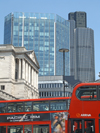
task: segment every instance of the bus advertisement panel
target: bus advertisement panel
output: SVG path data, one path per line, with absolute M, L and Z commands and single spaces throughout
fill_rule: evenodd
M 21 100 L 2 101 L 0 103 L 0 133 L 59 133 L 66 133 L 67 131 L 67 123 L 68 111 L 70 102 L 70 98 L 68 96 L 67 98 L 63 97 L 59 98 L 47 98 L 39 99 Z

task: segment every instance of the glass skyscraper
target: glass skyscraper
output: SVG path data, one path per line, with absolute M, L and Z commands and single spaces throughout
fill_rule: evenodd
M 28 50 L 34 50 L 38 61 L 40 66 L 39 74 L 40 76 L 43 75 L 43 76 L 48 75 L 63 75 L 63 54 L 59 52 L 59 49 L 64 48 L 70 49 L 69 48 L 69 38 L 70 34 L 69 33 L 69 29 L 70 25 L 68 21 L 59 16 L 54 14 L 44 13 L 32 13 L 14 12 L 16 13 L 12 13 L 8 14 L 5 18 L 4 27 L 4 44 L 13 44 L 13 45 L 18 47 L 23 46 Z M 65 75 L 69 75 L 70 73 L 69 58 L 70 52 L 66 53 L 65 54 Z
M 94 82 L 95 80 L 95 68 L 94 51 L 94 31 L 90 28 L 86 28 L 86 13 L 84 12 L 78 12 L 74 13 L 70 13 L 69 15 L 70 17 L 69 23 L 70 21 L 70 74 L 75 76 L 75 80 L 80 80 L 82 82 Z M 76 19 L 73 18 L 77 17 L 76 18 Z M 76 29 L 75 27 L 76 24 Z
M 87 27 L 87 23 L 86 14 L 85 12 L 77 11 L 76 12 L 72 12 L 68 14 L 69 21 L 70 20 L 75 20 L 75 26 L 76 28 L 81 27 L 85 27 L 86 28 Z

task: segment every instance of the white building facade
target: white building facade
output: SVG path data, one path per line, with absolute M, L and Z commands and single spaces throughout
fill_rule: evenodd
M 36 58 L 34 51 L 28 51 L 23 47 L 15 47 L 12 45 L 8 44 L 6 45 L 0 45 L 0 90 L 9 94 L 19 99 L 26 99 L 37 98 L 39 97 L 38 86 L 38 76 L 39 64 Z

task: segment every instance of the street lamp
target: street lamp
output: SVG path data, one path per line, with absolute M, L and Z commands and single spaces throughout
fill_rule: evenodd
M 59 49 L 59 52 L 63 52 L 63 78 L 64 90 L 64 98 L 65 96 L 65 81 L 64 80 L 65 76 L 64 78 L 65 74 L 65 52 L 69 52 L 69 49 L 61 48 L 63 49 Z

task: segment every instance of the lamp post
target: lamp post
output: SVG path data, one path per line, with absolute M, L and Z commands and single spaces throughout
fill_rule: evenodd
M 65 74 L 65 52 L 69 52 L 69 49 L 61 48 L 63 49 L 58 49 L 60 50 L 58 51 L 63 53 L 63 78 L 64 90 L 64 98 L 65 96 L 65 84 L 64 80 L 65 76 L 64 78 Z

